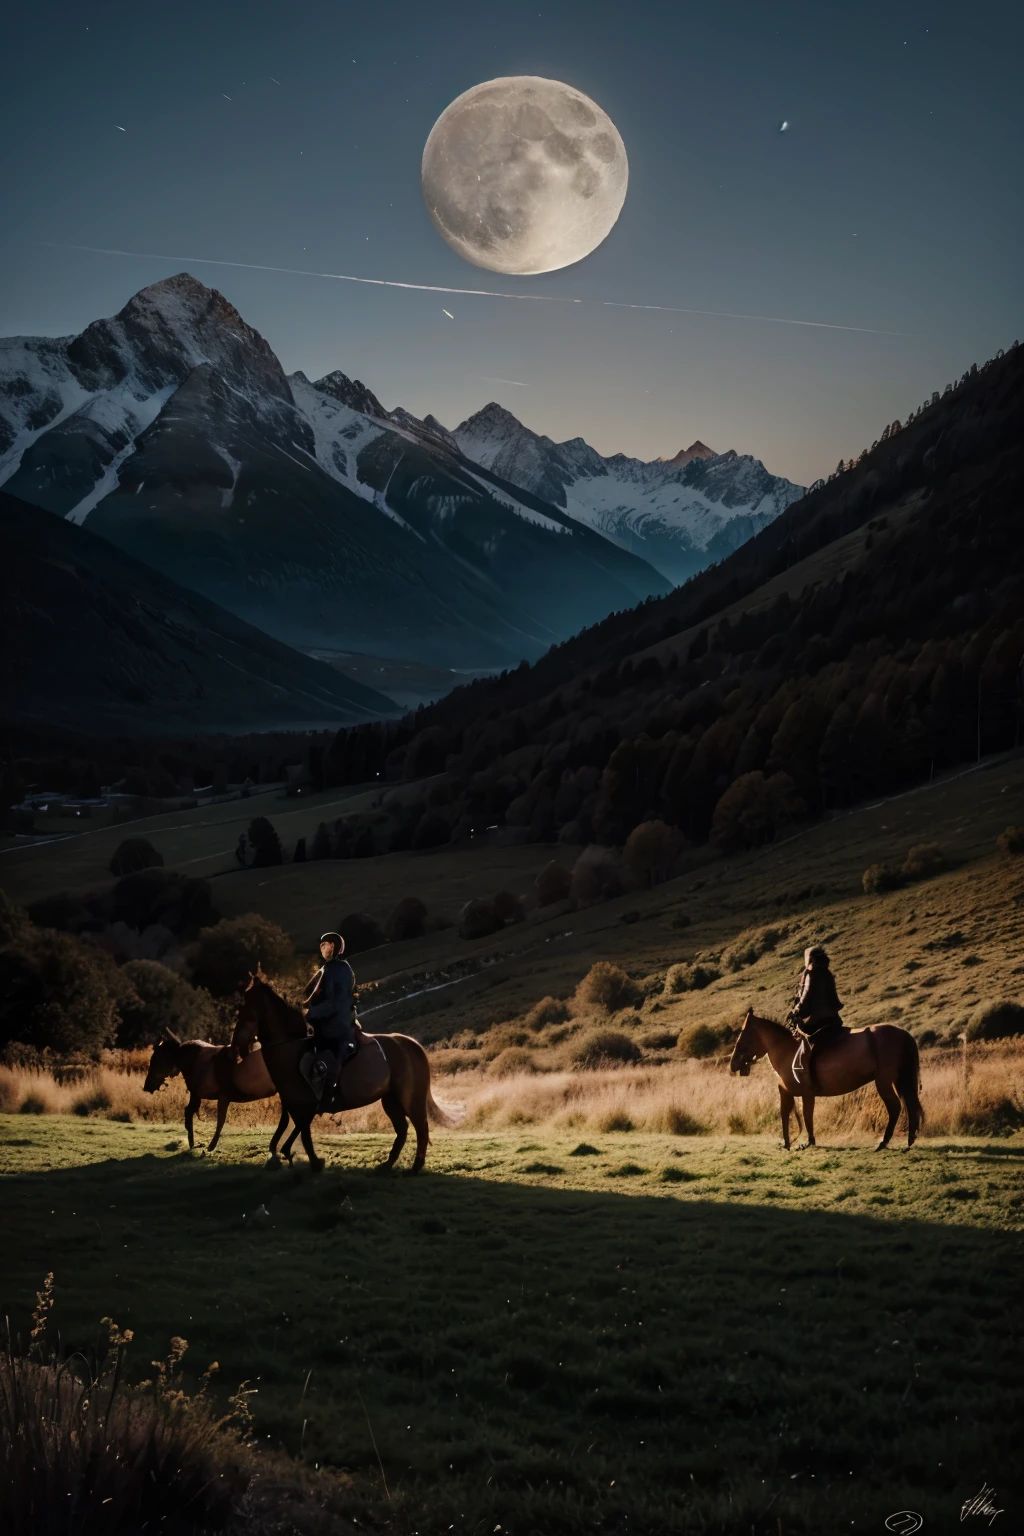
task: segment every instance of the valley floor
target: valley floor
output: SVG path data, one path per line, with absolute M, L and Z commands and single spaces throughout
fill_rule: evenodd
M 1024 1510 L 1014 1409 L 1021 1372 L 1019 1289 L 1024 1139 L 946 1138 L 876 1156 L 860 1135 L 835 1135 L 826 1147 L 784 1155 L 774 1136 L 686 1137 L 632 1133 L 578 1135 L 535 1126 L 437 1134 L 423 1178 L 374 1173 L 388 1140 L 368 1134 L 318 1138 L 331 1166 L 322 1178 L 262 1167 L 266 1130 L 229 1130 L 216 1157 L 187 1153 L 178 1127 L 20 1114 L 0 1117 L 0 1220 L 4 1232 L 3 1307 L 23 1331 L 35 1292 L 52 1269 L 63 1346 L 93 1350 L 101 1316 L 137 1330 L 131 1357 L 138 1375 L 181 1334 L 196 1377 L 216 1358 L 225 1392 L 250 1379 L 258 1436 L 307 1462 L 348 1469 L 350 1517 L 376 1529 L 407 1533 L 710 1533 L 770 1536 L 881 1529 L 892 1512 L 918 1510 L 928 1531 L 958 1530 L 961 1506 L 987 1483 L 1010 1531 Z

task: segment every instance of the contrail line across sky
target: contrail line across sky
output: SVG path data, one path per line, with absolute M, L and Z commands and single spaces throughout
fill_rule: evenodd
M 733 319 L 888 336 L 905 336 L 909 333 L 783 317 L 715 311 L 664 305 L 595 300 L 538 294 L 527 294 L 423 284 L 228 260 L 141 252 L 46 241 L 41 243 L 49 248 L 147 260 L 154 260 L 267 272 L 396 289 L 465 296 L 548 303 L 584 304 L 593 307 L 614 307 L 634 310 Z

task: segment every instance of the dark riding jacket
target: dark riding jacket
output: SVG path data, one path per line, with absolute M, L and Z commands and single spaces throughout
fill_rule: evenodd
M 351 1043 L 354 1039 L 354 974 L 348 962 L 340 958 L 332 958 L 322 966 L 309 997 L 307 1016 L 314 1026 L 314 1037 L 330 1043 Z
M 829 967 L 818 964 L 804 968 L 793 1012 L 810 1035 L 829 1024 L 841 1024 L 840 1013 L 843 1006 L 838 997 L 835 981 Z

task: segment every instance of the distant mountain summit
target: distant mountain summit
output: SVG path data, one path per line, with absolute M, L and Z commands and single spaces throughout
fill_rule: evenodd
M 804 494 L 803 488 L 768 472 L 758 459 L 730 451 L 719 455 L 698 440 L 669 459 L 649 463 L 620 454 L 605 458 L 579 437 L 560 443 L 528 429 L 504 408 L 493 401 L 454 430 L 454 438 L 465 455 L 504 478 L 565 509 L 571 517 L 603 534 L 622 548 L 644 557 L 676 584 L 737 548 Z
M 312 385 L 300 372 L 288 380 L 271 348 L 225 299 L 185 273 L 143 288 L 119 313 L 70 338 L 15 338 L 0 342 L 0 483 L 12 496 L 82 524 L 177 583 L 196 591 L 270 635 L 305 651 L 361 651 L 467 669 L 512 666 L 609 613 L 668 589 L 668 581 L 644 560 L 525 491 L 517 492 L 466 459 L 440 423 L 385 409 L 366 386 L 336 370 Z
M 716 456 L 713 450 L 698 439 L 689 448 L 681 449 L 673 456 L 667 458 L 659 457 L 653 462 L 673 465 L 677 467 L 683 467 L 695 458 L 709 459 Z

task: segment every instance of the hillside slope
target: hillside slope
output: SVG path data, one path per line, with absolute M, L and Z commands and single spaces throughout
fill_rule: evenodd
M 339 737 L 329 766 L 339 782 L 371 763 L 393 775 L 446 767 L 451 778 L 454 830 L 505 821 L 518 837 L 618 843 L 642 820 L 665 818 L 697 842 L 713 833 L 724 847 L 767 840 L 791 820 L 919 782 L 942 768 L 1015 745 L 1022 730 L 1021 660 L 1024 655 L 1024 445 L 1024 353 L 1017 348 L 971 376 L 866 455 L 861 463 L 804 497 L 731 557 L 668 596 L 611 617 L 549 653 L 537 665 L 457 690 L 413 724 Z
M 130 731 L 151 734 L 181 729 L 234 730 L 350 723 L 396 712 L 389 698 L 280 643 L 138 561 L 87 530 L 0 491 L 0 528 L 5 556 L 0 575 L 4 654 L 0 714 L 3 724 L 39 722 L 97 733 Z

